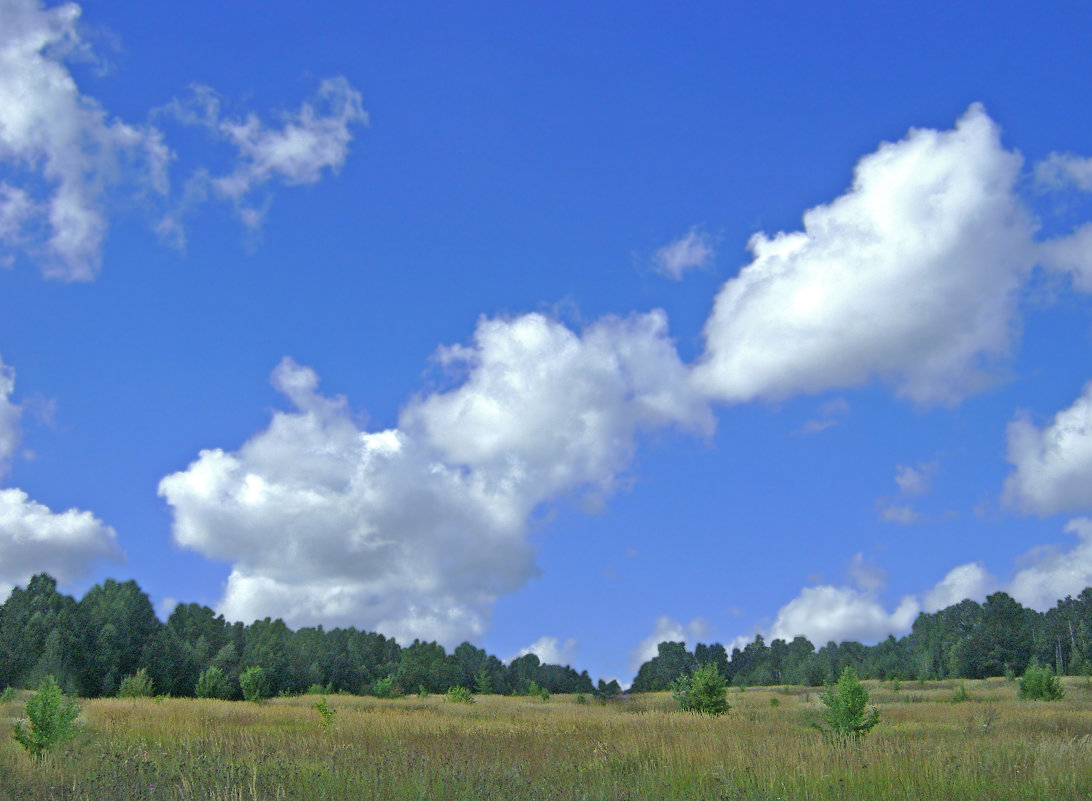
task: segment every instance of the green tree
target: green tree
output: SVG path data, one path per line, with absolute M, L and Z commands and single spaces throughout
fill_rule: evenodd
M 1059 679 L 1050 667 L 1033 664 L 1027 668 L 1026 672 L 1019 682 L 1019 691 L 1020 697 L 1030 700 L 1038 700 L 1049 701 L 1060 700 L 1064 694 L 1064 690 Z
M 151 678 L 145 668 L 140 668 L 135 674 L 131 674 L 123 678 L 119 686 L 117 694 L 119 698 L 151 697 L 154 693 L 154 686 Z
M 13 733 L 14 739 L 35 757 L 40 757 L 45 750 L 75 735 L 75 722 L 80 713 L 80 708 L 74 700 L 65 696 L 60 687 L 52 676 L 46 676 L 42 681 L 36 693 L 28 701 L 25 707 L 29 725 L 25 727 L 22 721 L 15 723 Z
M 715 663 L 710 662 L 696 669 L 692 674 L 681 676 L 674 683 L 673 696 L 682 710 L 712 715 L 718 715 L 728 712 L 730 708 L 727 699 L 727 681 L 720 673 Z
M 80 601 L 77 608 L 78 626 L 81 637 L 84 660 L 80 683 L 81 696 L 115 695 L 122 676 L 135 673 L 140 668 L 143 649 L 162 625 L 156 617 L 150 600 L 134 581 L 119 582 L 108 578 L 103 584 L 94 586 Z
M 252 665 L 244 670 L 240 675 L 239 680 L 241 690 L 245 700 L 259 703 L 264 699 L 271 696 L 272 690 L 268 674 L 263 667 Z
M 25 588 L 14 588 L 0 610 L 0 684 L 26 687 L 35 686 L 47 675 L 52 674 L 64 690 L 74 690 L 83 650 L 77 643 L 76 600 L 57 591 L 55 579 L 43 572 L 32 577 Z
M 233 694 L 231 684 L 222 670 L 215 665 L 211 665 L 200 674 L 195 687 L 195 695 L 199 698 L 230 699 Z
M 840 740 L 857 740 L 869 732 L 879 721 L 879 713 L 875 708 L 865 711 L 869 700 L 869 694 L 852 667 L 846 667 L 839 678 L 837 684 L 827 688 L 820 699 L 827 709 L 821 715 L 828 728 L 818 727 L 823 731 Z

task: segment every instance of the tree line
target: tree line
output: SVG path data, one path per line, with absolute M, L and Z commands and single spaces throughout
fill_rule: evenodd
M 722 644 L 698 644 L 691 653 L 682 642 L 660 642 L 657 655 L 641 666 L 630 690 L 635 692 L 669 690 L 676 679 L 712 663 L 724 679 L 738 686 L 793 684 L 816 686 L 833 683 L 847 667 L 863 678 L 894 680 L 974 679 L 1004 675 L 1021 675 L 1032 665 L 1050 666 L 1058 675 L 1087 675 L 1092 672 L 1092 588 L 1086 588 L 1075 598 L 1069 595 L 1043 614 L 1025 607 L 1003 591 L 989 595 L 982 604 L 968 599 L 936 612 L 919 614 L 909 634 L 899 639 L 892 636 L 870 647 L 854 641 L 829 642 L 817 650 L 807 638 L 799 635 L 789 642 L 777 638 L 767 644 L 760 634 L 743 648 L 733 648 L 730 656 Z
M 193 696 L 215 676 L 218 696 L 241 697 L 239 678 L 250 667 L 263 668 L 272 694 L 295 694 L 314 690 L 383 695 L 418 692 L 443 693 L 456 686 L 480 693 L 525 694 L 536 692 L 616 695 L 621 691 L 617 681 L 593 683 L 586 671 L 544 663 L 532 653 L 505 662 L 466 641 L 448 653 L 441 644 L 416 640 L 406 647 L 381 634 L 349 628 L 304 627 L 293 631 L 280 618 L 231 623 L 208 607 L 193 603 L 177 605 L 163 624 L 137 582 L 108 580 L 91 588 L 79 601 L 58 591 L 53 577 L 39 573 L 23 588 L 15 588 L 0 609 L 0 687 L 32 687 L 51 674 L 65 691 L 87 697 L 115 695 L 124 679 L 144 669 L 158 695 Z M 867 646 L 855 641 L 831 642 L 817 649 L 805 636 L 767 641 L 759 634 L 742 649 L 699 643 L 691 652 L 682 642 L 661 642 L 656 656 L 641 665 L 630 691 L 662 691 L 704 665 L 713 665 L 725 680 L 739 686 L 794 684 L 816 686 L 831 683 L 849 666 L 862 678 L 922 680 L 1023 674 L 1030 665 L 1050 665 L 1059 676 L 1092 673 L 1092 586 L 1043 613 L 1026 608 L 1004 592 L 993 593 L 982 603 L 967 599 L 937 612 L 919 614 L 909 634 Z
M 535 653 L 522 656 L 506 663 L 465 641 L 449 654 L 439 643 L 416 640 L 406 647 L 381 634 L 349 628 L 304 627 L 293 631 L 280 619 L 257 620 L 250 624 L 228 622 L 208 607 L 193 603 L 177 605 L 164 623 L 157 618 L 151 601 L 135 581 L 108 580 L 91 588 L 79 601 L 58 591 L 56 581 L 46 573 L 33 576 L 25 588 L 15 588 L 0 609 L 0 687 L 34 687 L 50 674 L 65 691 L 85 697 L 114 696 L 125 679 L 145 670 L 157 694 L 192 697 L 215 675 L 223 697 L 242 698 L 239 677 L 249 668 L 260 667 L 268 680 L 270 694 L 297 694 L 320 688 L 324 692 L 347 692 L 356 694 L 441 693 L 458 686 L 480 693 L 523 694 L 545 690 L 554 693 L 610 693 L 618 691 L 617 682 L 593 684 L 586 671 L 579 674 L 569 666 L 543 664 Z

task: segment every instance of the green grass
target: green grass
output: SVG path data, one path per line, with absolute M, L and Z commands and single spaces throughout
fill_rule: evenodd
M 819 714 L 819 691 L 799 688 L 754 688 L 731 694 L 732 712 L 717 719 L 678 712 L 666 693 L 602 704 L 578 704 L 572 696 L 554 696 L 549 705 L 526 698 L 479 696 L 473 705 L 445 703 L 442 696 L 394 700 L 333 696 L 327 700 L 338 716 L 324 729 L 313 696 L 273 700 L 261 705 L 190 699 L 106 699 L 84 702 L 83 733 L 36 763 L 9 736 L 0 746 L 0 801 L 123 801 L 153 799 L 231 801 L 266 799 L 689 799 L 1049 799 L 1057 801 L 1092 797 L 1092 690 L 1071 679 L 1064 700 L 1050 703 L 1020 701 L 1012 683 L 967 681 L 968 703 L 950 703 L 956 683 L 905 684 L 899 692 L 868 681 L 882 723 L 856 746 L 828 744 L 808 723 Z M 0 724 L 9 731 L 25 696 L 0 707 Z

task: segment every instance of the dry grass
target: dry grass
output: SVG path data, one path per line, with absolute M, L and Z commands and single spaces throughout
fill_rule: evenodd
M 9 739 L 0 746 L 0 801 L 135 799 L 234 801 L 265 799 L 695 799 L 1076 799 L 1092 797 L 1092 691 L 1073 681 L 1065 700 L 1049 704 L 1021 702 L 1012 683 L 965 682 L 970 702 L 950 702 L 958 683 L 904 684 L 900 690 L 869 683 L 882 715 L 881 725 L 858 746 L 843 747 L 825 742 L 808 724 L 818 710 L 818 693 L 797 688 L 752 689 L 731 693 L 732 713 L 717 720 L 676 712 L 666 693 L 603 705 L 555 695 L 548 703 L 520 698 L 480 697 L 474 705 L 449 704 L 439 697 L 390 701 L 340 696 L 328 699 L 338 713 L 331 727 L 323 729 L 313 696 L 272 701 L 262 705 L 196 700 L 101 700 L 84 702 L 85 729 L 81 737 L 36 764 Z M 15 701 L 0 709 L 0 719 L 16 713 L 22 706 Z

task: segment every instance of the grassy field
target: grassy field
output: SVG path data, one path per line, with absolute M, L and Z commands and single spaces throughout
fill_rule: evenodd
M 1092 691 L 1083 680 L 1068 680 L 1066 698 L 1052 703 L 1020 701 L 1011 682 L 965 682 L 970 701 L 952 703 L 956 683 L 903 684 L 900 688 L 868 682 L 882 716 L 880 725 L 860 744 L 844 747 L 828 742 L 809 724 L 819 712 L 817 691 L 793 687 L 732 691 L 730 715 L 709 718 L 674 711 L 670 695 L 656 694 L 604 704 L 557 695 L 547 702 L 523 698 L 481 697 L 472 705 L 447 703 L 442 696 L 393 700 L 339 696 L 327 699 L 337 713 L 331 726 L 323 728 L 313 695 L 254 704 L 183 699 L 85 701 L 80 736 L 35 762 L 7 735 L 0 744 L 0 801 L 128 801 L 132 799 L 247 801 L 286 799 L 669 799 L 1027 799 L 1060 801 L 1092 798 Z M 4 730 L 21 714 L 24 696 L 0 708 Z

